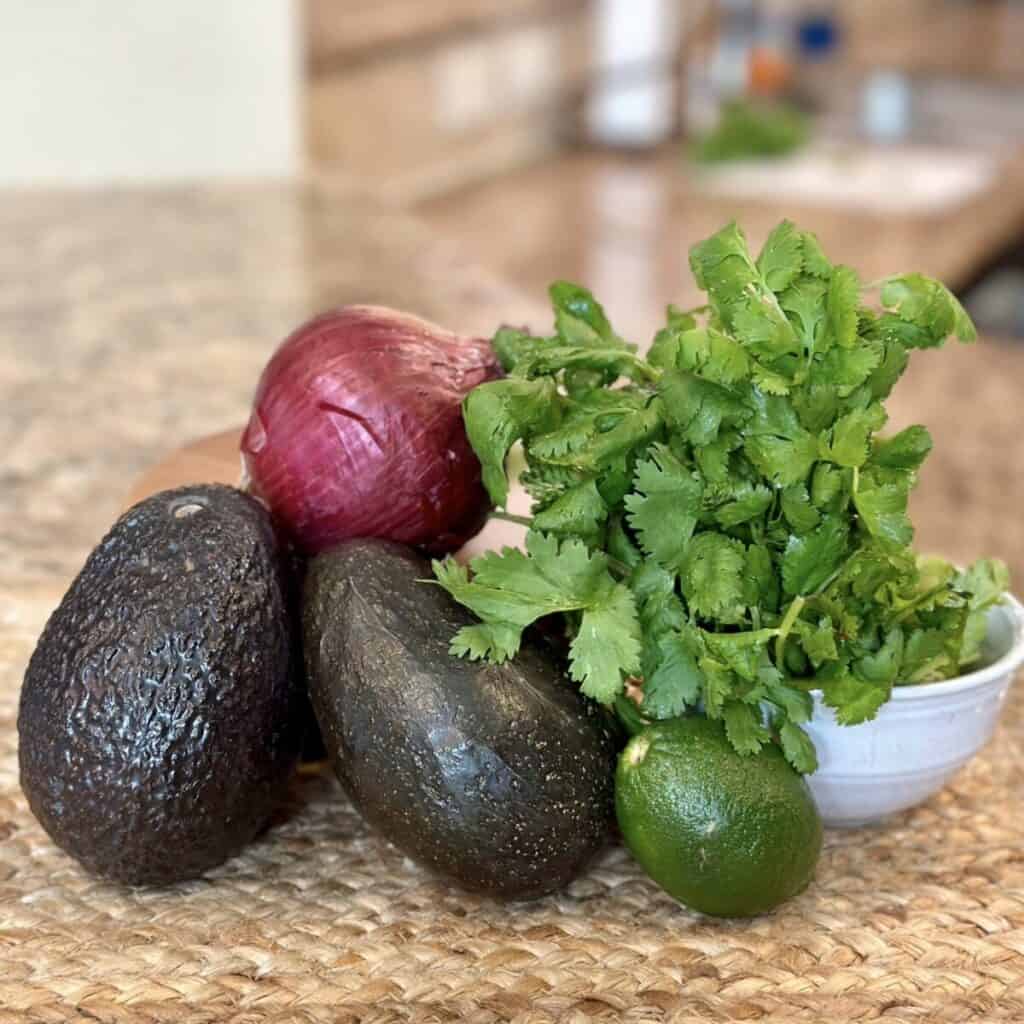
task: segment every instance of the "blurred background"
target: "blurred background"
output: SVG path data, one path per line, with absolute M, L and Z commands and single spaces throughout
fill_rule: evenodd
M 558 277 L 579 280 L 598 294 L 620 333 L 643 344 L 658 326 L 666 303 L 694 304 L 686 253 L 691 245 L 735 217 L 757 246 L 782 216 L 818 233 L 830 258 L 856 266 L 865 280 L 914 269 L 940 277 L 962 297 L 981 328 L 984 344 L 919 355 L 892 401 L 892 427 L 925 421 L 937 440 L 914 502 L 921 540 L 956 557 L 1001 553 L 1024 577 L 1024 476 L 1020 468 L 1020 386 L 1024 372 L 1024 0 L 230 0 L 138 4 L 129 0 L 36 0 L 7 6 L 0 36 L 3 222 L 7 237 L 0 293 L 17 359 L 33 360 L 40 324 L 94 354 L 78 360 L 94 374 L 119 351 L 99 314 L 61 321 L 35 295 L 42 270 L 61 283 L 67 308 L 115 310 L 123 353 L 148 341 L 180 378 L 188 370 L 171 356 L 186 335 L 208 338 L 206 360 L 247 396 L 263 353 L 244 354 L 247 337 L 266 345 L 315 309 L 336 301 L 388 301 L 481 332 L 525 308 L 467 268 L 485 268 L 542 311 L 547 284 Z M 167 399 L 166 421 L 195 432 L 230 425 L 205 384 L 191 394 L 188 418 Z M 28 497 L 37 448 L 22 442 L 43 414 L 10 427 L 26 454 L 14 467 Z M 140 416 L 135 437 L 144 458 L 167 436 Z M 181 200 L 225 181 L 235 199 Z M 138 280 L 144 285 L 130 314 L 111 304 Z M 169 307 L 158 315 L 152 302 L 158 284 Z M 121 244 L 149 224 L 154 237 Z M 119 425 L 128 413 L 108 402 Z M 95 349 L 85 345 L 95 320 Z
M 857 266 L 867 279 L 910 267 L 934 273 L 964 296 L 983 329 L 1003 337 L 1024 336 L 1024 2 L 1011 0 L 893 0 L 885 4 L 838 0 L 333 0 L 180 0 L 172 5 L 137 4 L 124 0 L 42 0 L 10 6 L 0 44 L 4 73 L 0 110 L 4 139 L 0 184 L 23 186 L 325 176 L 365 182 L 389 203 L 411 209 L 441 234 L 460 240 L 489 266 L 537 296 L 556 276 L 582 279 L 615 311 L 622 332 L 649 336 L 666 301 L 688 302 L 687 246 L 736 215 L 756 240 L 783 214 L 818 232 L 829 254 Z

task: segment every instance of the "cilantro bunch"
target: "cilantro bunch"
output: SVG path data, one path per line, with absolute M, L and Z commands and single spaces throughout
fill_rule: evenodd
M 939 347 L 952 335 L 971 342 L 976 332 L 961 305 L 941 283 L 913 273 L 878 283 L 881 310 L 868 308 L 856 271 L 827 261 L 815 237 L 783 221 L 754 260 L 740 229 L 733 224 L 691 249 L 691 267 L 709 305 L 686 313 L 673 308 L 644 358 L 620 338 L 589 291 L 566 282 L 551 286 L 556 334 L 546 338 L 503 327 L 493 341 L 508 377 L 479 386 L 464 399 L 464 419 L 491 497 L 499 508 L 508 500 L 506 456 L 521 441 L 527 468 L 521 479 L 534 501 L 525 551 L 507 548 L 475 558 L 468 569 L 450 559 L 433 565 L 439 584 L 481 619 L 452 638 L 453 654 L 499 662 L 516 655 L 524 629 L 543 616 L 562 614 L 570 637 L 569 672 L 590 697 L 635 716 L 623 693 L 641 687 L 640 714 L 658 720 L 697 710 L 722 721 L 737 752 L 753 753 L 775 738 L 797 771 L 814 771 L 817 757 L 801 725 L 810 718 L 815 688 L 845 725 L 869 720 L 894 687 L 954 676 L 979 658 L 987 610 L 1009 585 L 1005 566 L 986 560 L 963 572 L 942 561 L 915 559 L 906 501 L 932 441 L 922 425 L 882 439 L 885 399 L 906 367 L 911 349 Z

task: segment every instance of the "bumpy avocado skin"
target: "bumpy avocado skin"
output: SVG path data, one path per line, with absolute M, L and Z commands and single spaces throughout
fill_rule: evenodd
M 285 565 L 269 515 L 259 503 L 231 487 L 195 486 L 155 494 L 125 513 L 91 555 L 45 628 L 29 664 L 22 689 L 18 723 L 21 783 L 33 812 L 56 843 L 97 875 L 130 884 L 167 884 L 198 876 L 234 855 L 266 825 L 296 763 L 302 739 L 301 690 L 295 670 L 295 633 L 285 606 Z
M 473 618 L 438 587 L 422 582 L 432 577 L 429 561 L 390 541 L 351 541 L 312 559 L 306 581 L 303 611 L 304 651 L 313 707 L 342 785 L 366 820 L 404 853 L 465 888 L 507 899 L 533 898 L 558 889 L 574 878 L 606 840 L 613 811 L 613 787 L 616 741 L 602 713 L 581 696 L 547 651 L 528 642 L 515 661 L 498 666 L 456 659 L 447 652 L 450 638 Z

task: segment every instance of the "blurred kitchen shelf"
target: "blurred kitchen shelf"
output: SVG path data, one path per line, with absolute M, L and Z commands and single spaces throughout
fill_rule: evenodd
M 345 0 L 305 0 L 304 11 L 310 70 L 315 74 L 339 69 L 350 70 L 355 63 L 389 58 L 399 52 L 418 51 L 468 36 L 498 31 L 546 17 L 571 15 L 590 6 L 591 0 L 430 0 Z
M 895 3 L 867 3 L 862 0 L 845 0 L 843 15 L 851 66 L 864 70 L 880 68 L 901 70 L 911 74 L 935 74 L 1024 84 L 1024 5 L 1017 0 L 991 0 L 969 3 L 958 0 L 899 0 Z

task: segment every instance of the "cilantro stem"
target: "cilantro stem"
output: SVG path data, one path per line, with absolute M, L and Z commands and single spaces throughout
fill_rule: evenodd
M 858 493 L 859 483 L 859 467 L 855 466 L 852 469 L 852 494 L 856 495 Z
M 776 667 L 782 671 L 786 640 L 806 602 L 805 596 L 797 595 L 790 604 L 779 626 L 779 633 L 776 639 Z
M 631 363 L 634 371 L 633 379 L 642 378 L 647 381 L 656 383 L 663 376 L 663 370 L 653 366 L 642 357 L 631 353 L 615 351 L 616 357 L 627 361 Z
M 828 589 L 840 576 L 846 566 L 841 566 L 831 574 L 816 590 L 808 599 L 812 600 L 824 594 Z
M 622 578 L 628 578 L 632 573 L 632 569 L 625 563 L 614 557 L 609 554 L 605 553 L 605 557 L 609 568 L 611 570 Z
M 490 517 L 499 520 L 523 526 L 529 529 L 533 527 L 533 521 L 532 517 L 522 516 L 495 509 L 490 513 Z

